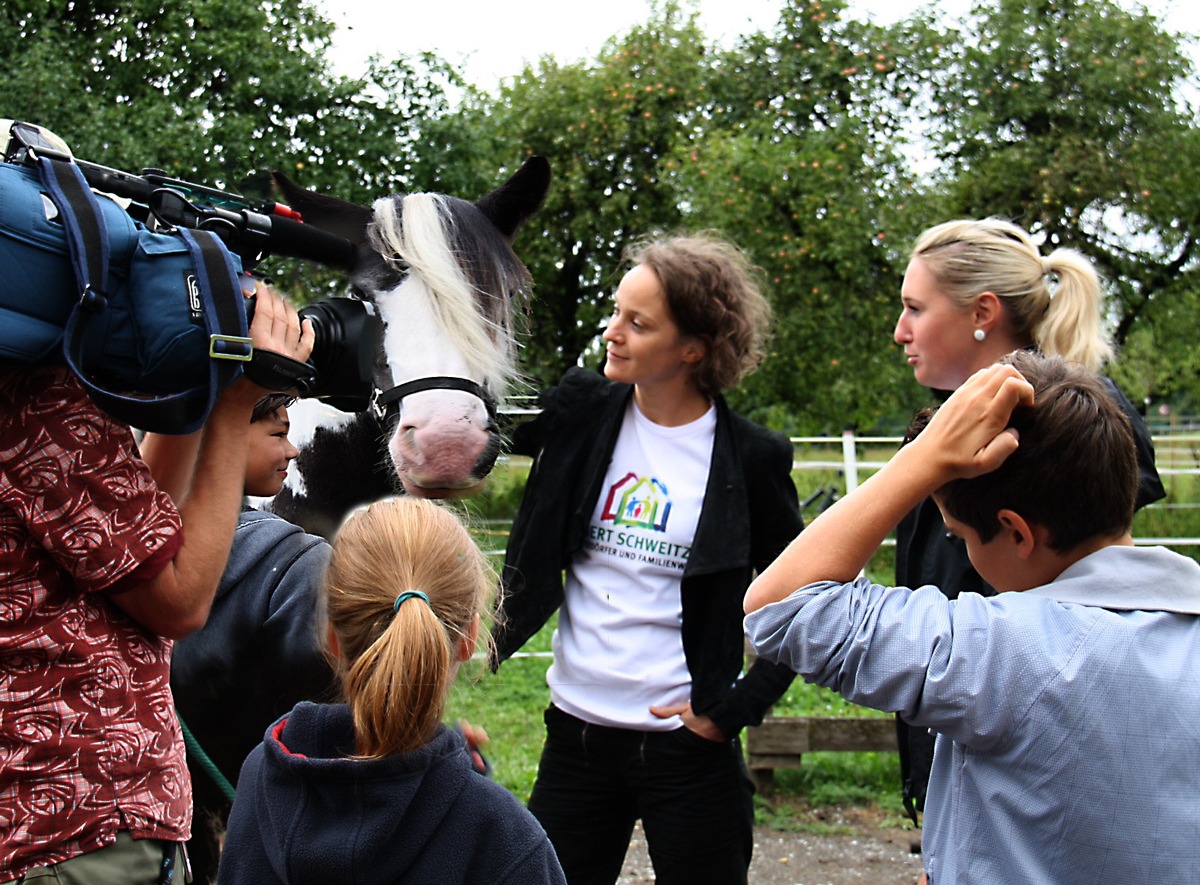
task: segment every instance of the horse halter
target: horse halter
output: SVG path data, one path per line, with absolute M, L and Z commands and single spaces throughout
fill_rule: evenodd
M 497 423 L 497 402 L 485 387 L 469 379 L 450 376 L 432 376 L 412 380 L 378 393 L 375 399 L 375 408 L 385 426 L 390 426 L 399 419 L 400 403 L 403 398 L 410 394 L 423 391 L 439 389 L 459 390 L 474 395 L 482 401 L 486 409 L 490 421 L 493 426 Z

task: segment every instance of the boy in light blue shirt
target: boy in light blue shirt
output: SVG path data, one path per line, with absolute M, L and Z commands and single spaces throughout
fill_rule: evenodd
M 895 713 L 938 734 L 925 817 L 924 857 L 929 883 L 1194 883 L 1200 860 L 1200 565 L 1163 548 L 1134 548 L 1131 533 L 1136 481 L 1134 445 L 1128 422 L 1098 377 L 1055 358 L 1020 351 L 974 376 L 948 399 L 918 435 L 872 478 L 816 519 L 751 586 L 746 596 L 746 630 L 758 653 L 862 705 Z M 987 598 L 969 592 L 951 601 L 935 588 L 888 588 L 858 575 L 902 515 L 933 493 L 950 531 L 964 539 L 973 565 L 1000 594 Z

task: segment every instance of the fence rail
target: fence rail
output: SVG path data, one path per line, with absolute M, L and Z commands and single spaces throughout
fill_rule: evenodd
M 759 726 L 747 728 L 744 739 L 747 768 L 758 789 L 765 794 L 773 788 L 775 770 L 800 768 L 805 754 L 815 752 L 898 752 L 895 720 L 890 717 L 848 717 L 808 716 L 788 717 L 768 715 Z
M 887 461 L 863 459 L 860 454 L 861 448 L 869 446 L 884 446 L 893 449 L 900 447 L 903 438 L 896 436 L 858 436 L 848 429 L 840 436 L 798 436 L 790 438 L 794 449 L 804 446 L 822 446 L 839 449 L 840 458 L 824 460 L 793 457 L 793 471 L 818 470 L 837 470 L 842 479 L 842 487 L 835 490 L 837 494 L 845 494 L 859 486 L 861 473 L 881 469 Z M 1200 475 L 1200 433 L 1172 433 L 1152 436 L 1155 449 L 1156 468 L 1161 476 Z M 1200 537 L 1134 537 L 1134 544 L 1141 546 L 1200 546 Z M 1157 502 L 1148 506 L 1155 509 L 1196 509 L 1200 504 Z M 884 545 L 894 545 L 894 539 L 888 539 Z

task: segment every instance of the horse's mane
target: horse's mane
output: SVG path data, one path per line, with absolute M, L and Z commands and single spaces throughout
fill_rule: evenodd
M 425 289 L 445 334 L 466 359 L 471 370 L 480 374 L 494 394 L 501 397 L 516 373 L 514 322 L 514 300 L 526 293 L 530 283 L 528 272 L 495 226 L 470 202 L 444 195 L 421 193 L 376 200 L 370 235 L 377 251 L 400 273 L 409 272 L 409 280 Z

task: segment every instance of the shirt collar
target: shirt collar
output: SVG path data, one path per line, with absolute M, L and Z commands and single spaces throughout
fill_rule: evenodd
M 1200 615 L 1200 563 L 1162 547 L 1135 547 L 1113 544 L 1080 559 L 1061 573 L 1053 582 L 1025 592 L 1060 602 L 1074 603 L 1120 611 L 1157 611 Z

